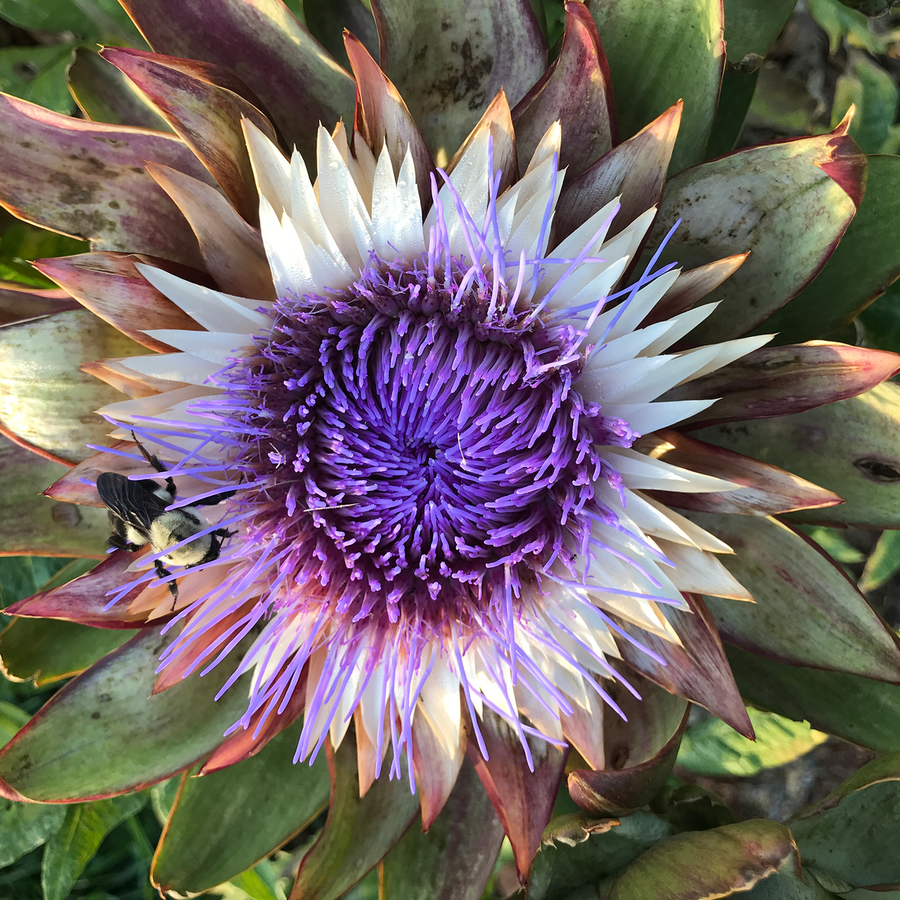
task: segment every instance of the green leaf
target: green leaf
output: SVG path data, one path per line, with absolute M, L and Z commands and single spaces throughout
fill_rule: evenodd
M 856 105 L 856 113 L 850 127 L 849 133 L 866 153 L 883 153 L 891 137 L 891 131 L 900 92 L 889 74 L 860 51 L 851 52 L 849 68 L 838 78 L 835 90 L 835 99 L 832 111 L 832 127 L 836 126 L 844 117 L 852 105 Z
M 780 467 L 844 497 L 845 503 L 833 507 L 789 514 L 786 519 L 819 524 L 850 524 L 881 528 L 900 528 L 900 385 L 885 382 L 864 394 L 791 416 L 726 424 L 698 430 L 695 435 L 700 439 Z
M 866 559 L 865 554 L 849 543 L 841 530 L 833 528 L 810 526 L 801 529 L 837 562 L 846 565 L 851 565 L 861 563 Z
M 443 0 L 439 6 L 414 0 L 374 0 L 373 7 L 378 22 L 380 59 L 384 72 L 400 92 L 437 164 L 444 168 L 502 87 L 512 108 L 518 104 L 546 70 L 547 53 L 540 30 L 527 4 L 510 0 Z
M 800 811 L 793 819 L 798 820 L 809 818 L 823 811 L 834 808 L 854 793 L 870 786 L 887 781 L 900 781 L 900 752 L 893 752 L 877 758 L 864 765 L 849 778 L 822 799 Z
M 373 870 L 356 885 L 343 895 L 342 900 L 380 900 L 379 893 L 379 885 L 378 870 Z
M 892 0 L 840 0 L 844 5 L 860 12 L 867 16 L 873 17 L 880 16 L 890 10 L 893 5 Z
M 73 561 L 67 558 L 37 557 L 28 556 L 18 557 L 0 557 L 0 603 L 4 607 L 28 597 L 44 588 L 56 575 L 64 571 Z M 91 559 L 90 564 L 95 564 Z M 72 578 L 77 577 L 73 573 Z
M 744 891 L 783 866 L 791 866 L 799 872 L 799 859 L 788 828 L 778 823 L 764 820 L 751 820 L 705 831 L 679 834 L 652 847 L 616 878 L 608 895 L 608 900 L 628 900 L 639 897 L 666 897 L 672 900 L 727 896 L 732 892 Z
M 230 883 L 235 887 L 242 891 L 253 900 L 280 900 L 277 894 L 275 894 L 266 882 L 255 870 L 251 869 L 231 879 Z
M 23 222 L 17 222 L 5 229 L 0 240 L 0 279 L 6 280 L 43 288 L 55 288 L 55 284 L 40 273 L 31 265 L 30 260 L 47 257 L 65 256 L 86 251 L 88 247 L 86 242 L 44 230 Z
M 742 336 L 765 321 L 808 283 L 826 262 L 855 215 L 865 182 L 865 158 L 850 138 L 838 132 L 748 148 L 679 173 L 668 181 L 649 243 L 655 248 L 675 222 L 681 221 L 659 259 L 691 268 L 746 251 L 751 253 L 739 269 L 703 300 L 722 303 L 690 336 L 693 346 Z
M 651 804 L 652 811 L 661 814 L 673 827 L 676 832 L 691 831 L 701 831 L 728 824 L 735 824 L 735 818 L 720 797 L 696 784 L 678 784 L 676 779 L 671 779 L 668 786 Z
M 0 798 L 0 868 L 10 865 L 22 856 L 45 843 L 62 825 L 66 814 L 65 807 L 20 803 Z
M 750 709 L 749 714 L 757 740 L 751 741 L 736 732 L 720 720 L 711 717 L 688 729 L 683 739 L 677 758 L 677 765 L 706 776 L 728 776 L 749 777 L 767 769 L 783 765 L 803 755 L 826 740 L 828 736 L 810 728 L 807 722 L 799 723 L 771 713 Z
M 820 119 L 821 113 L 817 99 L 810 92 L 805 81 L 786 77 L 777 65 L 763 65 L 757 71 L 757 83 L 746 118 L 748 126 L 779 135 L 812 134 L 821 131 Z
M 78 37 L 103 43 L 124 43 L 137 47 L 147 47 L 140 34 L 115 0 L 42 0 L 38 3 L 27 0 L 0 0 L 0 17 L 21 28 L 31 31 L 71 32 Z
M 39 495 L 69 470 L 65 465 L 42 457 L 0 436 L 0 548 L 7 554 L 44 554 L 54 557 L 64 553 L 77 557 L 102 554 L 109 532 L 108 518 L 102 510 L 44 498 Z M 36 581 L 30 573 L 29 564 L 42 570 L 45 561 L 34 558 L 32 563 L 0 558 L 0 601 L 6 605 L 34 594 L 50 574 Z M 59 568 L 63 561 L 50 560 Z
M 740 135 L 755 92 L 759 76 L 759 69 L 746 72 L 727 64 L 723 76 L 718 107 L 705 153 L 705 158 L 710 159 L 727 154 L 733 151 Z
M 72 804 L 67 807 L 64 824 L 48 841 L 44 850 L 41 879 L 45 900 L 64 900 L 69 894 L 75 882 L 96 853 L 106 835 L 123 820 L 137 813 L 145 805 L 147 798 L 141 794 L 96 801 L 83 804 Z
M 392 761 L 389 755 L 384 764 L 384 769 L 363 797 L 360 796 L 356 749 L 353 741 L 346 738 L 333 754 L 332 771 L 332 802 L 324 829 L 301 863 L 290 900 L 335 900 L 363 878 L 398 842 L 419 812 L 419 798 L 411 792 L 404 757 L 400 778 L 388 778 Z
M 441 812 L 426 834 L 413 825 L 383 861 L 380 880 L 382 900 L 478 900 L 490 876 L 503 839 L 504 833 L 486 792 L 471 763 L 465 761 L 455 786 Z
M 755 887 L 748 892 L 740 894 L 742 900 L 838 900 L 837 896 L 821 886 L 814 876 L 809 872 L 804 859 L 804 871 L 800 879 L 790 874 L 774 873 L 758 883 Z
M 721 0 L 668 0 L 664 4 L 654 0 L 609 0 L 590 6 L 609 65 L 616 101 L 616 113 L 622 139 L 629 138 L 680 99 L 684 99 L 684 113 L 670 168 L 670 172 L 677 172 L 703 159 L 714 116 L 724 60 L 723 25 Z
M 160 825 L 164 826 L 171 812 L 181 788 L 182 776 L 178 775 L 154 785 L 150 788 L 151 803 L 154 812 Z
M 565 5 L 564 0 L 530 0 L 530 4 L 546 41 L 551 50 L 551 59 L 554 49 L 558 51 L 565 29 Z
M 792 824 L 792 830 L 805 863 L 844 879 L 857 887 L 900 882 L 900 856 L 896 851 L 896 836 L 900 827 L 900 782 L 893 780 L 875 784 L 855 792 L 844 798 L 837 807 Z
M 32 679 L 39 686 L 78 674 L 133 636 L 129 631 L 96 628 L 59 620 L 17 618 L 0 635 L 0 661 L 5 675 L 16 680 Z
M 142 347 L 87 310 L 78 309 L 0 327 L 0 369 L 3 373 L 4 396 L 0 398 L 0 413 L 4 426 L 30 444 L 72 461 L 80 461 L 92 453 L 86 444 L 108 444 L 109 424 L 94 410 L 121 399 L 120 392 L 96 378 L 78 370 L 83 362 L 110 357 L 132 356 L 145 351 Z
M 875 750 L 886 751 L 900 750 L 900 686 L 879 682 L 859 676 L 789 665 L 760 657 L 734 647 L 727 647 L 727 654 L 734 675 L 743 696 L 754 705 L 797 721 L 807 720 L 813 728 Z
M 770 46 L 778 36 L 798 0 L 724 0 L 725 22 L 725 35 L 728 62 L 737 62 L 750 53 L 765 55 Z
M 900 274 L 900 256 L 892 236 L 900 230 L 900 156 L 870 156 L 868 160 L 868 182 L 860 208 L 834 252 L 814 280 L 792 300 L 757 329 L 758 333 L 778 332 L 778 343 L 793 343 L 824 337 L 840 328 L 875 298 L 881 295 Z
M 75 54 L 75 59 L 68 72 L 69 87 L 78 105 L 90 120 L 114 124 L 150 128 L 161 131 L 171 131 L 169 124 L 155 111 L 123 73 L 92 50 L 85 47 L 78 47 Z
M 886 288 L 884 295 L 877 299 L 860 313 L 854 324 L 863 326 L 864 334 L 860 342 L 866 346 L 900 352 L 900 284 L 895 283 Z
M 688 517 L 727 543 L 735 552 L 721 561 L 754 598 L 755 604 L 719 598 L 705 598 L 722 640 L 784 662 L 852 673 L 900 683 L 900 652 L 890 631 L 842 571 L 810 541 L 773 518 L 692 513 Z
M 121 0 L 158 53 L 222 65 L 249 86 L 260 100 L 287 147 L 314 148 L 318 122 L 328 123 L 329 129 L 342 115 L 347 122 L 352 118 L 355 95 L 354 82 L 300 25 L 280 0 L 217 0 L 213 15 L 207 3 L 186 3 L 181 0 Z
M 298 722 L 268 742 L 258 754 L 220 771 L 198 777 L 186 774 L 155 858 L 152 879 L 161 891 L 200 892 L 234 878 L 241 872 L 251 867 L 309 824 L 328 805 L 330 786 L 327 762 L 322 753 L 312 766 L 305 762 L 294 764 L 292 759 L 303 723 Z M 215 838 L 198 844 L 194 837 L 215 821 Z
M 5 746 L 20 729 L 26 724 L 30 717 L 26 712 L 15 705 L 3 700 L 0 704 L 0 747 Z
M 232 670 L 224 662 L 203 678 L 195 675 L 158 694 L 152 694 L 159 655 L 168 641 L 160 636 L 160 628 L 148 628 L 60 690 L 0 753 L 0 778 L 24 796 L 42 803 L 100 798 L 140 789 L 188 767 L 220 745 L 224 732 L 246 709 L 246 683 L 241 679 L 217 701 L 213 699 Z
M 607 831 L 590 834 L 583 842 L 572 845 L 562 843 L 542 847 L 535 859 L 527 895 L 528 900 L 564 900 L 578 888 L 595 884 L 603 878 L 621 870 L 651 847 L 669 837 L 672 832 L 671 826 L 661 818 L 651 814 L 639 812 L 622 820 L 621 824 Z
M 808 0 L 807 6 L 811 15 L 828 36 L 830 54 L 834 55 L 838 50 L 845 39 L 851 46 L 866 50 L 875 55 L 885 53 L 890 40 L 887 34 L 879 34 L 871 29 L 868 21 L 861 11 L 850 8 L 839 0 Z M 883 5 L 883 0 L 874 0 L 878 4 Z M 854 1 L 853 5 L 860 5 L 860 0 Z M 872 3 L 872 0 L 861 0 L 864 3 Z
M 67 87 L 66 71 L 73 57 L 73 46 L 68 44 L 37 47 L 7 47 L 0 50 L 0 90 L 60 113 L 71 114 L 74 110 L 74 103 Z
M 309 31 L 339 64 L 349 69 L 349 62 L 345 49 L 342 36 L 345 29 L 362 42 L 373 57 L 378 58 L 378 38 L 372 13 L 360 0 L 329 0 L 328 3 L 309 3 L 305 9 L 306 19 L 305 24 Z
M 866 562 L 862 577 L 859 583 L 860 591 L 869 592 L 882 586 L 893 577 L 900 569 L 900 531 L 884 531 L 878 541 L 874 549 Z
M 195 266 L 201 261 L 197 240 L 183 216 L 145 168 L 147 161 L 168 165 L 208 183 L 212 177 L 184 143 L 173 136 L 157 132 L 84 121 L 48 111 L 37 111 L 31 103 L 0 93 L 0 191 L 4 207 L 23 220 L 57 232 L 91 241 L 93 249 L 144 253 Z

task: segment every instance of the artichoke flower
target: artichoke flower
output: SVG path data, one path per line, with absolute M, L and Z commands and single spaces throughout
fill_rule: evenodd
M 331 798 L 328 823 L 300 866 L 292 897 L 338 897 L 385 857 L 386 884 L 415 876 L 390 864 L 408 843 L 450 832 L 433 861 L 437 897 L 462 869 L 468 896 L 479 896 L 506 834 L 525 882 L 565 775 L 575 802 L 599 818 L 641 808 L 665 783 L 691 701 L 753 734 L 722 640 L 764 658 L 898 683 L 900 657 L 889 631 L 822 552 L 776 515 L 826 522 L 843 497 L 742 451 L 754 420 L 793 421 L 870 391 L 900 368 L 896 355 L 824 341 L 776 346 L 766 321 L 819 274 L 853 219 L 865 191 L 866 161 L 841 124 L 832 133 L 752 148 L 701 163 L 723 59 L 721 16 L 709 26 L 707 78 L 691 96 L 634 127 L 632 107 L 617 120 L 604 41 L 629 15 L 621 3 L 595 11 L 569 1 L 560 53 L 548 69 L 546 44 L 526 3 L 481 4 L 468 18 L 429 4 L 425 19 L 395 0 L 372 0 L 381 61 L 351 33 L 343 38 L 352 76 L 330 57 L 278 1 L 217 0 L 201 12 L 191 4 L 121 0 L 153 51 L 106 48 L 100 54 L 134 86 L 120 124 L 67 118 L 4 95 L 0 203 L 25 220 L 91 241 L 92 252 L 34 264 L 101 321 L 112 352 L 83 370 L 126 395 L 102 404 L 104 447 L 43 446 L 22 415 L 3 422 L 14 441 L 77 464 L 45 492 L 53 499 L 116 520 L 118 547 L 87 575 L 14 605 L 6 612 L 137 633 L 62 689 L 0 753 L 2 796 L 51 803 L 115 796 L 186 773 L 153 867 L 161 889 L 205 890 L 250 866 L 314 820 Z M 91 328 L 83 310 L 5 327 L 7 344 L 25 329 Z M 199 857 L 189 827 L 202 813 L 220 820 Z M 173 133 L 146 128 L 152 108 Z M 121 493 L 99 497 L 101 475 Z M 89 409 L 61 413 L 84 422 Z

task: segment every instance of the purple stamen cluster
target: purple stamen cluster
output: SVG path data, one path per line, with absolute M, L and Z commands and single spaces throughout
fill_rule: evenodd
M 236 463 L 258 486 L 247 536 L 278 554 L 281 588 L 270 597 L 274 610 L 317 597 L 343 621 L 414 622 L 438 628 L 447 621 L 466 622 L 475 609 L 505 608 L 557 560 L 567 564 L 589 545 L 592 522 L 617 523 L 616 512 L 597 501 L 593 487 L 598 478 L 616 486 L 619 477 L 599 456 L 597 445 L 629 446 L 635 436 L 620 420 L 606 417 L 573 388 L 583 356 L 572 352 L 584 335 L 572 328 L 547 328 L 534 316 L 500 315 L 494 282 L 472 283 L 470 265 L 448 266 L 438 279 L 426 266 L 390 265 L 374 258 L 351 288 L 335 296 L 281 299 L 276 305 L 274 329 L 255 357 L 232 371 L 227 407 L 242 438 Z

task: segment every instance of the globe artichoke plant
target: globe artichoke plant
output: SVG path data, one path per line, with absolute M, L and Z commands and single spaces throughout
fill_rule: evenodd
M 885 220 L 878 197 L 898 179 L 897 157 L 866 157 L 849 134 L 853 112 L 825 133 L 732 150 L 740 90 L 721 75 L 728 60 L 764 53 L 794 4 L 757 26 L 748 2 L 546 4 L 383 1 L 305 9 L 330 54 L 279 0 L 120 0 L 150 49 L 106 47 L 70 70 L 81 118 L 55 113 L 13 96 L 0 96 L 0 203 L 24 221 L 90 242 L 90 251 L 34 261 L 63 291 L 17 292 L 0 340 L 9 392 L 1 413 L 10 493 L 28 488 L 29 523 L 6 550 L 102 558 L 88 573 L 7 607 L 18 618 L 0 640 L 7 672 L 17 645 L 58 675 L 76 674 L 0 750 L 0 793 L 12 804 L 100 804 L 152 787 L 164 826 L 150 874 L 160 891 L 199 892 L 232 880 L 302 832 L 310 842 L 291 873 L 290 898 L 340 898 L 378 865 L 381 897 L 482 897 L 506 838 L 517 879 L 530 898 L 766 895 L 816 897 L 900 881 L 895 861 L 874 851 L 867 869 L 832 846 L 898 777 L 897 760 L 887 756 L 792 827 L 772 821 L 685 820 L 667 784 L 693 703 L 753 738 L 746 701 L 878 750 L 900 748 L 900 653 L 894 634 L 829 556 L 800 529 L 811 522 L 896 527 L 894 480 L 898 355 L 833 338 L 900 270 L 900 255 L 866 247 Z M 858 710 L 888 710 L 878 728 L 859 722 Z M 63 833 L 56 815 L 32 846 Z M 870 260 L 853 284 L 847 274 L 868 250 Z M 554 817 L 560 794 L 580 812 Z

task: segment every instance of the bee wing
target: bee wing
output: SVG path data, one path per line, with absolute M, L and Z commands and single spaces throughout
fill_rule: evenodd
M 165 511 L 166 503 L 153 493 L 154 487 L 159 487 L 154 481 L 132 481 L 118 473 L 106 472 L 98 475 L 96 484 L 100 497 L 111 512 L 125 524 L 130 526 L 147 537 L 152 522 Z

